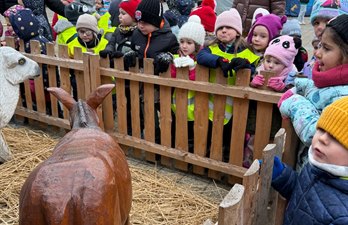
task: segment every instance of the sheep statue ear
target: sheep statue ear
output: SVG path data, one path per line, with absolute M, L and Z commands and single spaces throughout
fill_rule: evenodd
M 284 24 L 287 22 L 287 17 L 288 16 L 284 15 L 282 16 L 281 17 L 281 23 Z
M 302 42 L 301 38 L 295 36 L 294 38 L 293 36 L 293 39 L 295 44 L 295 48 L 298 49 L 302 46 Z

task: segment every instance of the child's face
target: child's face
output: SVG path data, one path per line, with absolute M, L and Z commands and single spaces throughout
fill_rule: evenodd
M 120 25 L 127 26 L 131 26 L 134 22 L 131 16 L 124 10 L 120 8 L 119 10 L 120 14 L 119 12 L 119 17 Z
M 330 19 L 326 18 L 320 18 L 320 17 L 315 19 L 313 25 L 315 36 L 319 38 L 320 39 L 323 32 L 326 26 L 326 25 Z
M 193 52 L 194 54 L 195 48 L 195 44 L 193 40 L 191 39 L 186 38 L 182 38 L 181 40 L 180 38 L 180 44 L 179 42 L 180 49 L 183 55 L 187 56 L 192 54 Z
M 148 35 L 148 34 L 153 32 L 158 29 L 158 28 L 153 25 L 143 21 L 139 21 L 137 24 L 137 26 L 140 31 L 143 35 Z
M 103 8 L 104 4 L 103 6 L 103 1 L 101 0 L 95 0 L 95 9 L 98 10 L 101 8 Z
M 253 31 L 252 41 L 252 45 L 254 49 L 260 52 L 264 52 L 267 47 L 269 42 L 269 37 L 267 28 L 263 26 L 256 26 Z
M 89 29 L 85 28 L 81 28 L 76 32 L 78 32 L 78 36 L 85 42 L 87 43 L 88 42 L 92 41 L 94 38 L 93 31 Z
M 315 56 L 319 48 L 319 40 L 317 41 L 312 42 L 313 51 L 313 55 Z
M 264 60 L 263 62 L 265 70 L 268 71 L 274 72 L 277 76 L 278 75 L 285 69 L 285 65 L 284 65 L 276 58 L 272 56 L 266 55 Z
M 331 37 L 328 32 L 324 32 L 322 36 L 321 41 L 319 45 L 319 49 L 317 50 L 315 55 L 319 64 L 319 70 L 321 71 L 325 71 L 333 68 L 346 63 L 347 59 L 344 60 L 339 46 L 334 43 Z
M 324 130 L 322 129 L 317 129 L 312 140 L 312 151 L 313 157 L 317 162 L 336 165 L 343 166 L 348 166 L 348 149 L 347 149 L 341 144 L 332 136 Z
M 231 27 L 224 26 L 220 28 L 216 31 L 216 36 L 218 40 L 225 44 L 231 44 L 236 38 L 238 34 L 236 30 Z
M 5 17 L 6 22 L 7 26 L 6 24 L 7 29 L 9 32 L 13 32 L 13 30 L 12 26 L 8 17 Z

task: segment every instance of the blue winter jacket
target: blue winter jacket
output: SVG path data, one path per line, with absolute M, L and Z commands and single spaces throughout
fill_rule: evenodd
M 308 79 L 304 78 L 295 79 L 295 86 L 292 90 L 297 93 L 287 99 L 281 104 L 280 111 L 282 115 L 291 119 L 292 123 L 297 134 L 300 139 L 306 146 L 310 146 L 313 137 L 316 130 L 316 125 L 322 110 L 336 100 L 344 96 L 348 96 L 348 85 L 334 86 L 327 87 L 323 88 L 317 88 L 314 84 L 313 80 Z
M 289 202 L 285 213 L 283 225 L 348 225 L 348 180 L 334 176 L 308 163 L 307 163 L 299 175 L 291 168 L 286 166 L 281 175 L 280 175 L 272 181 L 272 186 L 284 197 L 289 200 Z

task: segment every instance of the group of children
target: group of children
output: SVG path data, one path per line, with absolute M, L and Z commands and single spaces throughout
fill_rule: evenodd
M 274 91 L 283 93 L 278 105 L 282 117 L 291 119 L 297 134 L 306 147 L 310 146 L 308 155 L 309 163 L 305 165 L 297 180 L 292 170 L 275 158 L 273 186 L 290 200 L 284 224 L 304 224 L 298 218 L 304 219 L 311 225 L 314 219 L 319 224 L 347 224 L 347 213 L 348 205 L 342 200 L 342 209 L 332 206 L 323 198 L 310 198 L 310 194 L 317 194 L 326 188 L 330 189 L 332 195 L 338 199 L 347 199 L 346 188 L 335 188 L 337 184 L 346 185 L 348 158 L 347 132 L 348 98 L 341 98 L 348 95 L 348 31 L 346 27 L 348 16 L 339 6 L 328 7 L 327 1 L 318 0 L 314 2 L 311 18 L 315 36 L 313 40 L 314 57 L 307 63 L 308 56 L 306 51 L 302 46 L 298 22 L 288 21 L 285 16 L 281 17 L 271 14 L 257 14 L 247 37 L 243 38 L 242 21 L 237 10 L 233 8 L 217 15 L 213 29 L 199 10 L 211 10 L 211 1 L 205 0 L 200 7 L 192 10 L 191 15 L 187 20 L 176 21 L 180 26 L 177 36 L 172 33 L 171 26 L 165 16 L 162 3 L 158 0 L 127 0 L 119 3 L 118 25 L 110 37 L 106 39 L 96 16 L 86 13 L 81 3 L 72 3 L 66 6 L 66 11 L 71 10 L 80 14 L 75 23 L 76 32 L 62 39 L 68 46 L 72 57 L 74 47 L 79 46 L 85 51 L 91 51 L 103 57 L 115 58 L 124 57 L 125 69 L 135 66 L 135 58 L 139 59 L 139 67 L 143 66 L 142 60 L 146 58 L 154 58 L 154 74 L 157 75 L 170 69 L 171 77 L 176 77 L 176 69 L 182 67 L 189 67 L 189 79 L 194 80 L 197 75 L 195 71 L 196 63 L 211 68 L 209 82 L 216 83 L 217 68 L 221 69 L 227 81 L 227 85 L 234 85 L 236 81 L 236 74 L 239 69 L 250 68 L 252 76 L 250 86 L 256 88 L 265 86 Z M 22 14 L 26 14 L 30 19 L 30 11 L 17 6 L 10 9 L 5 15 L 12 26 L 8 26 L 8 32 L 12 32 L 25 41 L 35 37 L 44 43 L 46 42 L 39 29 L 31 30 L 22 29 L 22 21 L 15 20 Z M 230 142 L 233 112 L 233 98 L 226 97 L 223 144 L 224 148 L 224 161 L 228 161 Z M 188 91 L 188 99 L 189 147 L 193 142 L 194 104 L 194 91 Z M 213 122 L 214 98 L 212 94 L 209 98 L 209 120 Z M 174 118 L 176 113 L 175 90 L 171 101 Z M 275 75 L 266 81 L 263 71 L 271 72 Z M 190 1 L 170 2 L 167 3 L 184 4 L 191 9 Z M 310 210 L 312 205 L 318 205 L 318 201 L 322 203 L 320 210 Z M 307 78 L 295 78 L 301 71 Z M 306 179 L 312 180 L 307 186 L 303 186 Z M 156 138 L 159 134 L 159 127 L 156 127 Z M 33 16 L 30 24 L 36 24 Z M 155 108 L 159 111 L 159 99 Z M 67 16 L 68 22 L 72 22 L 71 17 Z M 307 203 L 309 207 L 301 207 Z M 326 215 L 322 216 L 325 208 Z

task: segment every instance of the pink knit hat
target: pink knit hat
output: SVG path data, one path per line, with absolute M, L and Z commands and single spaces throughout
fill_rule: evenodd
M 234 28 L 241 36 L 242 32 L 242 21 L 239 13 L 235 8 L 231 8 L 230 10 L 222 12 L 217 18 L 215 24 L 215 34 L 218 29 L 225 26 Z
M 282 62 L 286 67 L 288 67 L 292 66 L 294 59 L 298 52 L 298 48 L 301 46 L 295 46 L 294 37 L 293 37 L 286 35 L 282 35 L 272 40 L 266 50 L 264 54 L 264 56 L 268 56 L 266 55 L 272 56 L 276 58 Z
M 283 24 L 287 21 L 287 17 L 285 16 L 281 16 L 281 17 L 274 14 L 263 15 L 261 14 L 257 14 L 255 18 L 256 18 L 255 22 L 252 26 L 247 37 L 248 44 L 249 43 L 251 43 L 253 35 L 253 32 L 256 26 L 263 26 L 267 29 L 269 36 L 269 41 L 273 39 L 276 35 L 279 35 L 283 27 Z

